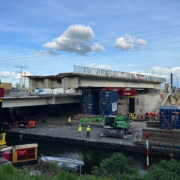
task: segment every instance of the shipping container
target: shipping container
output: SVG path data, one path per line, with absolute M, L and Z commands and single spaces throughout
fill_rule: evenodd
M 176 129 L 180 129 L 180 109 L 176 106 L 161 106 L 160 109 L 159 114 L 160 112 L 160 129 L 165 129 L 169 130 Z
M 98 114 L 99 108 L 98 110 L 99 102 L 99 91 L 97 90 L 83 90 L 82 92 L 83 100 L 82 105 L 83 103 L 82 112 L 84 114 Z
M 99 114 L 106 115 L 112 115 L 117 113 L 118 111 L 118 91 L 114 91 L 100 90 L 99 95 Z
M 4 88 L 0 88 L 0 97 L 4 97 Z
M 96 103 L 100 102 L 99 101 L 99 92 L 96 90 L 83 90 L 82 93 L 83 98 L 83 102 Z
M 10 90 L 8 91 L 12 90 L 12 83 L 7 83 L 5 82 L 0 84 L 0 88 L 4 88 L 4 90 Z
M 82 114 L 93 114 L 97 115 L 98 113 L 98 109 L 99 111 L 98 107 L 98 103 L 93 103 L 83 102 L 82 106 L 83 104 L 83 109 Z

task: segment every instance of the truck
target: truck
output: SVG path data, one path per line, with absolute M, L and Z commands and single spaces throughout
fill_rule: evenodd
M 115 116 L 109 115 L 111 116 L 105 116 L 103 122 L 103 136 L 110 137 L 120 137 L 120 138 L 124 137 L 125 134 L 127 134 L 130 127 L 130 124 L 127 118 L 127 116 Z

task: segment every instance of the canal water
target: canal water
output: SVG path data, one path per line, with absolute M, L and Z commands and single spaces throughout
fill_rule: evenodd
M 67 144 L 54 142 L 40 141 L 28 139 L 21 139 L 17 137 L 7 137 L 6 140 L 8 145 L 16 145 L 34 143 L 38 143 L 38 152 L 42 154 L 47 156 L 62 157 L 70 158 L 74 159 L 83 160 L 85 164 L 83 168 L 83 173 L 87 173 L 87 174 L 91 173 L 93 166 L 98 166 L 102 160 L 106 158 L 111 156 L 114 152 L 120 152 L 120 151 L 101 148 L 90 147 L 84 146 Z M 145 154 L 135 153 L 126 152 L 122 152 L 126 157 L 129 165 L 135 168 L 141 173 L 145 173 L 146 171 L 146 158 Z M 164 159 L 168 160 L 169 158 L 168 157 L 160 156 L 154 156 L 150 155 L 150 165 L 151 165 L 160 161 Z

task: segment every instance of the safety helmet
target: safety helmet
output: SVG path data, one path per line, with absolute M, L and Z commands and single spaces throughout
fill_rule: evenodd
M 81 126 L 80 124 L 79 126 Z

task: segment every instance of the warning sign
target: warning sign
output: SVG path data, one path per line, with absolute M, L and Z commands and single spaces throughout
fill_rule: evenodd
M 117 102 L 113 103 L 112 104 L 112 112 L 113 112 L 117 111 Z

